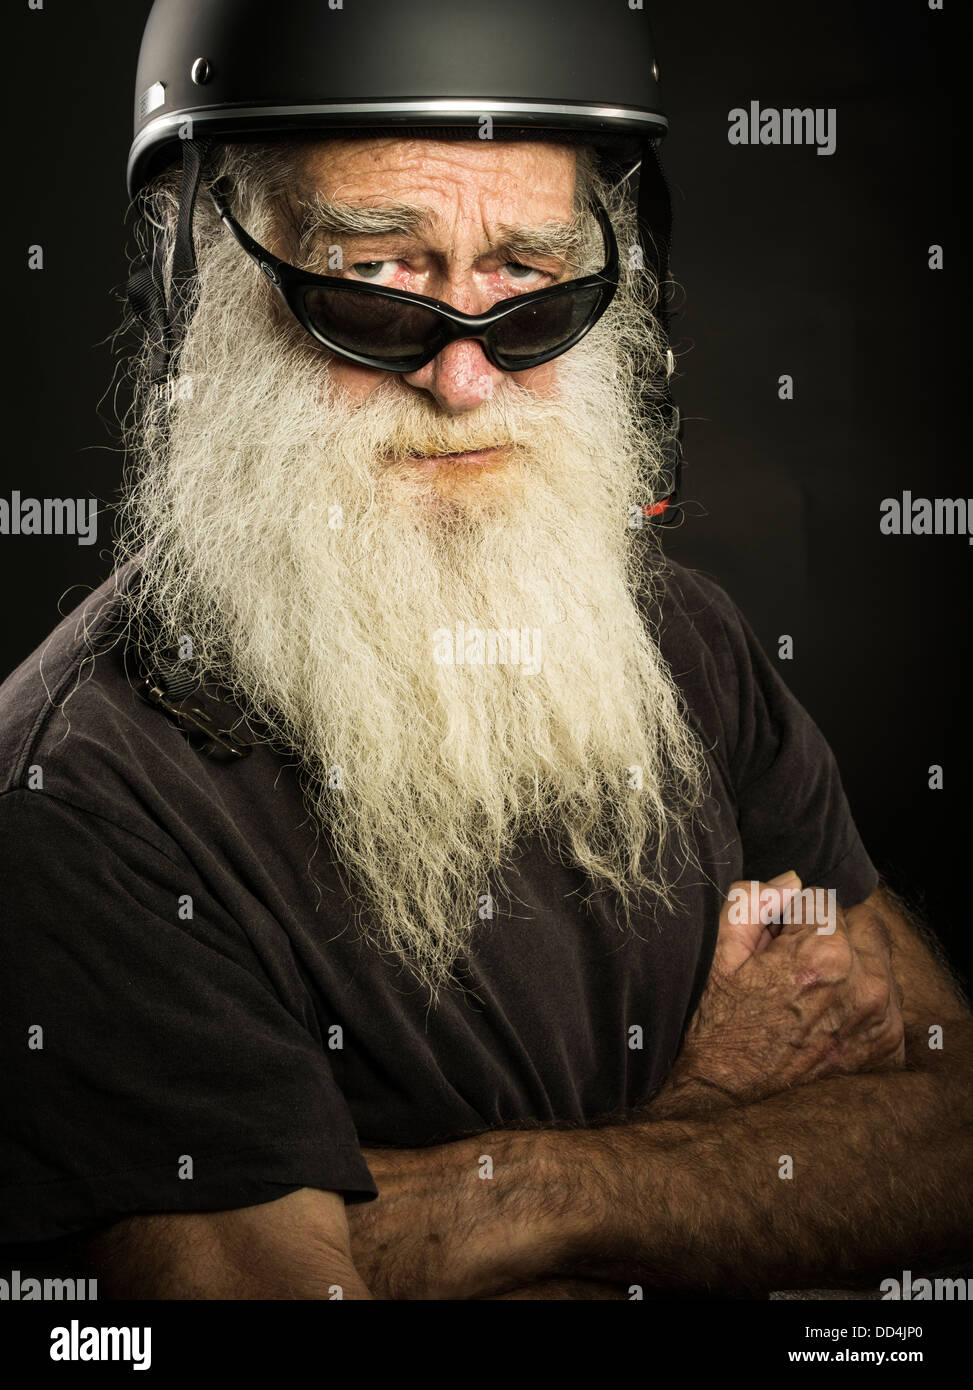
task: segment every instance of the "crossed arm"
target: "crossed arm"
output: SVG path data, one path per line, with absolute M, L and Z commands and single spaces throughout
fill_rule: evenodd
M 852 1046 L 843 1051 L 840 1007 L 805 1020 L 802 1033 L 783 1021 L 769 1038 L 779 962 L 769 949 L 742 962 L 765 970 L 748 985 L 746 1008 L 727 1008 L 735 961 L 748 946 L 726 938 L 699 1015 L 667 1086 L 645 1113 L 621 1125 L 569 1131 L 498 1132 L 430 1150 L 365 1153 L 381 1193 L 379 1201 L 351 1211 L 352 1250 L 358 1270 L 378 1297 L 431 1298 L 500 1296 L 538 1281 L 583 1277 L 666 1289 L 756 1290 L 870 1282 L 904 1267 L 936 1267 L 970 1254 L 973 1230 L 973 1022 L 945 972 L 890 893 L 882 887 L 844 916 L 848 939 L 867 966 L 856 1012 L 874 1015 L 843 1029 Z M 838 964 L 845 945 L 803 929 L 788 944 L 804 949 L 796 967 L 812 1002 Z M 887 932 L 896 986 L 883 1014 L 880 965 Z M 494 1177 L 486 1182 L 478 1176 L 480 1155 L 491 1155 Z M 817 968 L 826 978 L 807 981 Z
M 95 1246 L 104 1279 L 130 1296 L 329 1298 L 444 1299 L 626 1297 L 629 1287 L 746 1292 L 781 1287 L 871 1283 L 904 1267 L 932 1269 L 968 1256 L 973 1240 L 973 1020 L 949 977 L 899 901 L 882 885 L 863 903 L 845 913 L 832 937 L 794 926 L 774 935 L 749 921 L 733 927 L 724 912 L 711 980 L 667 1085 L 644 1110 L 595 1128 L 497 1131 L 427 1149 L 365 1151 L 381 1195 L 377 1201 L 344 1209 L 337 1195 L 304 1189 L 276 1202 L 238 1212 L 130 1218 Z

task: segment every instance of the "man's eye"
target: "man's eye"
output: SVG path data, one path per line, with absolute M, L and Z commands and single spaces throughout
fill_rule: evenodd
M 391 260 L 381 260 L 354 263 L 350 268 L 356 277 L 376 283 L 388 283 L 399 263 Z
M 511 277 L 519 283 L 534 283 L 529 279 L 532 277 L 543 278 L 543 272 L 529 266 L 520 263 L 512 262 L 505 265 L 504 269 Z

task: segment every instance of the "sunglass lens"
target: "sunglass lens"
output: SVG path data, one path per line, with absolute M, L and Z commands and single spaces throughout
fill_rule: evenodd
M 592 286 L 523 306 L 499 322 L 494 329 L 493 340 L 495 351 L 509 363 L 541 356 L 571 341 L 588 323 L 602 302 L 603 292 L 598 286 Z
M 436 315 L 423 306 L 367 293 L 350 286 L 348 290 L 310 286 L 304 293 L 304 307 L 309 321 L 320 334 L 340 350 L 397 363 L 424 357 L 442 341 L 440 323 Z

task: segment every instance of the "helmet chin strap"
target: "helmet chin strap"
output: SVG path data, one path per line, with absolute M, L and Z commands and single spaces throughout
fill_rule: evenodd
M 164 268 L 161 263 L 161 239 L 154 230 L 151 256 L 141 260 L 127 283 L 126 294 L 133 310 L 148 330 L 152 347 L 150 382 L 158 388 L 168 388 L 171 379 L 178 375 L 178 358 L 176 347 L 182 322 L 191 314 L 195 296 L 196 259 L 193 236 L 193 219 L 203 167 L 212 145 L 208 140 L 185 140 L 182 147 L 182 179 L 177 230 L 173 254 L 169 305 L 164 294 Z
M 669 264 L 672 216 L 670 192 L 656 150 L 657 140 L 647 139 L 642 141 L 637 206 L 638 225 L 644 254 L 656 277 L 658 288 L 658 300 L 654 313 L 660 325 L 667 352 L 667 376 L 663 391 L 662 408 L 668 422 L 667 439 L 664 449 L 667 475 L 664 485 L 669 490 L 662 499 L 644 510 L 659 524 L 668 525 L 679 519 L 678 507 L 683 461 L 682 446 L 683 428 L 680 411 L 671 398 L 670 381 L 675 362 L 669 344 L 670 315 L 669 292 Z

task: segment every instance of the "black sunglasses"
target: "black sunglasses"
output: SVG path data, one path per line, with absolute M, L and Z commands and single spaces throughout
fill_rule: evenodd
M 471 339 L 479 343 L 490 362 L 500 370 L 514 372 L 536 367 L 568 351 L 594 326 L 611 302 L 618 288 L 619 264 L 617 243 L 606 208 L 596 199 L 595 210 L 603 236 L 607 262 L 601 272 L 516 296 L 481 315 L 467 315 L 436 299 L 396 289 L 312 274 L 279 260 L 250 237 L 230 213 L 222 192 L 210 189 L 217 212 L 240 246 L 259 266 L 302 326 L 330 351 L 355 363 L 401 374 L 421 369 L 452 341 Z

